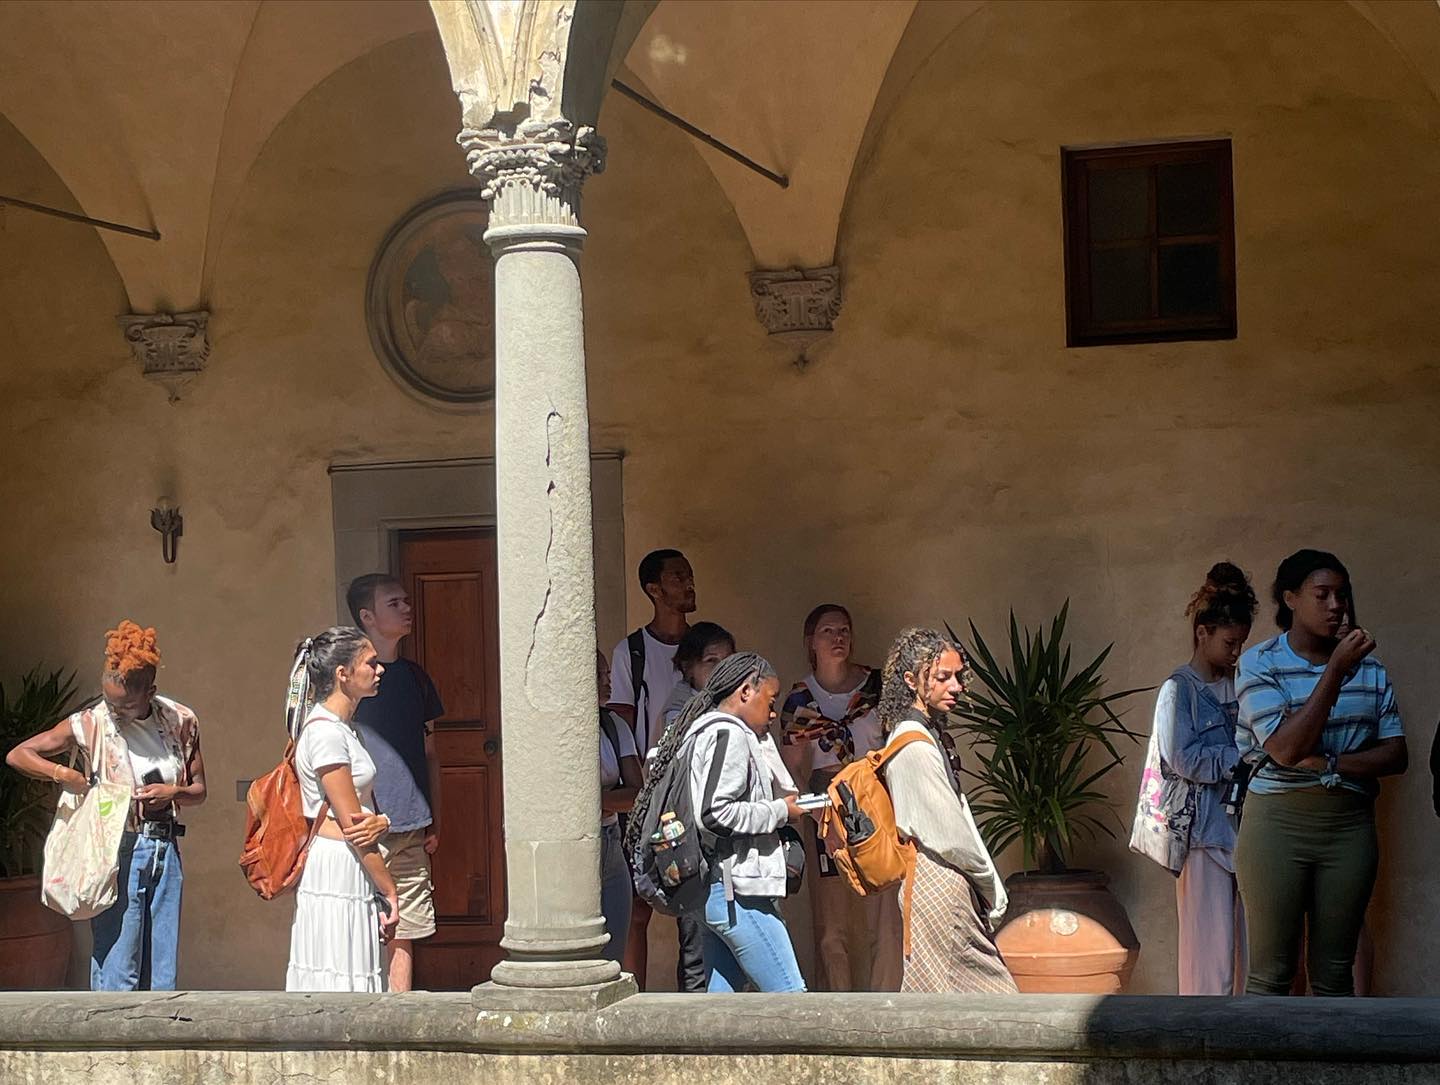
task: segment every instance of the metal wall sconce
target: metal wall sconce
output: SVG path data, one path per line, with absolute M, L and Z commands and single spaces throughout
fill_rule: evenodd
M 178 550 L 178 539 L 183 533 L 183 519 L 178 506 L 171 506 L 167 500 L 162 498 L 159 505 L 151 510 L 150 518 L 151 526 L 162 535 L 162 555 L 166 564 L 172 564 L 176 562 Z

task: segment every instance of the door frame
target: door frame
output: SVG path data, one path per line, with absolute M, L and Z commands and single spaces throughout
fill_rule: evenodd
M 396 572 L 399 532 L 411 530 L 496 527 L 495 464 L 493 456 L 437 460 L 336 464 L 330 466 L 334 543 L 336 616 L 340 625 L 353 624 L 344 597 L 352 578 L 372 571 Z M 597 638 L 602 651 L 625 635 L 628 570 L 626 563 L 623 510 L 623 455 L 613 452 L 598 452 L 591 455 L 592 493 Z

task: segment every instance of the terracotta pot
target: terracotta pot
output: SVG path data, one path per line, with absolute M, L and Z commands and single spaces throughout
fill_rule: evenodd
M 1141 946 L 1122 906 L 1108 889 L 1108 876 L 1098 871 L 1071 871 L 1061 874 L 1021 873 L 1006 879 L 1009 903 L 1006 917 L 995 939 L 1021 993 L 1081 993 L 1116 994 L 1126 988 Z
M 40 883 L 38 875 L 0 879 L 0 989 L 17 990 L 55 990 L 64 988 L 72 942 L 72 921 L 46 908 L 40 901 Z

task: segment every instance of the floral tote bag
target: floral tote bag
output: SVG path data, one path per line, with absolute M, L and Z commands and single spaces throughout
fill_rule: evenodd
M 63 790 L 57 804 L 56 817 L 45 843 L 41 898 L 47 907 L 74 920 L 86 920 L 108 909 L 117 899 L 118 854 L 131 805 L 131 786 L 113 780 L 107 770 L 107 747 L 120 740 L 112 735 L 107 711 L 93 712 L 94 727 L 89 759 L 92 779 L 91 786 L 82 797 Z
M 1195 786 L 1173 772 L 1160 754 L 1158 736 L 1152 728 L 1139 792 L 1129 846 L 1132 851 L 1145 856 L 1178 875 L 1185 862 L 1197 803 Z M 1192 684 L 1185 682 L 1191 693 L 1193 714 L 1196 696 Z

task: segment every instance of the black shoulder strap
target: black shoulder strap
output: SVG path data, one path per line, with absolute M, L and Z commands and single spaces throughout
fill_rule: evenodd
M 635 733 L 638 741 L 644 735 L 644 744 L 648 746 L 648 688 L 645 681 L 645 649 L 643 628 L 633 631 L 627 638 L 631 672 L 631 686 L 635 701 Z M 646 704 L 642 710 L 642 694 Z
M 615 716 L 609 709 L 601 708 L 599 715 L 599 719 L 603 737 L 610 743 L 612 750 L 618 762 L 620 756 L 620 744 L 618 738 L 618 730 Z

